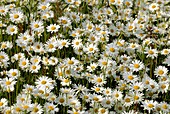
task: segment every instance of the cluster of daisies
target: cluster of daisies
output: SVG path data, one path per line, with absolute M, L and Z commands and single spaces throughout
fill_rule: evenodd
M 1 0 L 0 5 L 0 113 L 7 114 L 74 114 L 165 114 L 169 114 L 170 109 L 170 77 L 170 0 Z

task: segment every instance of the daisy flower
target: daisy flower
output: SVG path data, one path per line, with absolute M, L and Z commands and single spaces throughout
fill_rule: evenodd
M 9 48 L 10 50 L 13 46 L 12 42 L 7 41 L 5 42 L 1 42 L 0 45 L 0 50 L 3 50 Z
M 42 76 L 38 78 L 35 82 L 35 83 L 37 87 L 37 88 L 44 87 L 50 89 L 50 90 L 54 88 L 55 87 L 53 87 L 55 83 L 54 84 L 54 80 L 52 80 L 52 79 L 45 76 Z
M 29 69 L 31 73 L 38 73 L 39 69 L 40 71 L 41 66 L 38 64 L 31 64 L 30 67 L 30 69 Z
M 55 52 L 55 51 L 57 47 L 57 43 L 52 41 L 48 40 L 45 45 L 44 45 L 47 52 Z
M 6 32 L 8 33 L 6 34 L 13 35 L 18 33 L 18 29 L 17 26 L 13 25 L 9 25 L 7 28 Z
M 23 21 L 24 19 L 24 14 L 20 11 L 13 11 L 9 14 L 10 16 L 10 20 L 13 22 L 19 23 Z
M 33 45 L 33 51 L 36 52 L 40 53 L 41 52 L 44 50 L 44 46 L 42 42 L 34 42 Z
M 131 106 L 133 104 L 133 100 L 131 96 L 127 95 L 126 95 L 122 101 L 122 105 L 123 103 L 125 107 Z
M 132 72 L 125 72 L 123 75 L 124 80 L 126 80 L 128 82 L 134 82 L 138 80 L 137 76 L 135 74 L 134 76 Z
M 39 64 L 41 61 L 41 57 L 37 55 L 38 56 L 33 56 L 30 58 L 30 62 L 33 64 Z
M 62 80 L 61 78 L 61 85 L 64 86 L 69 86 L 71 84 L 71 80 L 67 78 L 63 78 Z
M 8 100 L 5 98 L 1 98 L 0 103 L 0 109 L 2 109 L 8 105 Z
M 159 66 L 155 69 L 154 74 L 157 76 L 166 76 L 168 72 L 168 69 L 164 66 Z
M 72 67 L 78 64 L 80 62 L 76 59 L 75 58 L 75 57 L 70 58 L 72 59 L 69 58 L 65 59 L 64 62 L 66 65 L 71 67 L 72 65 Z
M 59 39 L 61 40 L 57 40 L 58 44 L 58 48 L 61 49 L 65 47 L 68 48 L 70 44 L 69 40 L 67 39 Z
M 14 91 L 14 85 L 15 85 L 17 81 L 16 82 L 14 78 L 10 78 L 6 77 L 7 78 L 2 78 L 4 79 L 0 80 L 1 87 L 6 91 L 9 92 Z
M 104 88 L 98 86 L 94 86 L 90 89 L 96 92 L 97 93 L 102 93 L 102 91 Z
M 118 54 L 118 50 L 117 46 L 113 43 L 109 43 L 111 44 L 107 44 L 106 47 L 106 54 L 108 54 L 110 56 L 117 56 Z
M 113 105 L 114 104 L 111 98 L 109 97 L 104 98 L 101 102 L 101 105 L 106 108 L 111 108 Z
M 43 112 L 43 108 L 40 104 L 36 103 L 31 105 L 31 110 L 30 114 L 42 114 Z
M 145 100 L 143 103 L 144 110 L 148 110 L 149 113 L 154 110 L 157 103 L 154 101 L 152 100 L 148 101 L 150 100 Z
M 106 83 L 106 82 L 103 75 L 99 75 L 101 76 L 94 76 L 93 79 L 93 83 L 95 83 L 95 84 L 100 86 Z
M 90 72 L 92 72 L 97 68 L 98 64 L 96 63 L 91 63 L 89 64 L 91 65 L 87 66 L 87 70 Z
M 158 84 L 159 86 L 158 92 L 167 93 L 169 87 L 169 83 L 167 82 L 161 82 Z
M 163 49 L 161 52 L 162 55 L 169 55 L 170 53 L 170 49 Z
M 140 61 L 139 60 L 135 60 L 131 62 L 133 63 L 130 64 L 130 66 L 132 70 L 137 72 L 138 71 L 143 69 L 144 68 L 144 64 Z
M 98 114 L 108 114 L 109 112 L 110 111 L 106 108 L 99 108 L 98 110 Z
M 50 6 L 51 5 L 47 2 L 44 3 L 40 2 L 38 6 L 38 10 L 39 9 L 43 11 L 45 10 L 49 10 Z
M 135 92 L 142 91 L 144 88 L 144 86 L 142 82 L 133 82 L 133 84 L 131 84 L 130 89 L 131 90 L 137 91 Z
M 82 39 L 76 38 L 73 40 L 72 41 L 72 46 L 74 49 L 78 49 L 82 47 L 83 46 L 82 41 Z
M 4 6 L 0 6 L 0 15 L 1 15 L 5 16 L 8 12 L 9 8 L 8 8 Z
M 112 94 L 112 96 L 113 100 L 118 101 L 122 100 L 123 95 L 121 91 L 117 90 L 114 90 Z
M 145 57 L 151 57 L 153 59 L 157 57 L 158 56 L 158 52 L 157 49 L 146 48 L 144 53 L 148 55 Z
M 45 106 L 46 112 L 44 113 L 48 113 L 53 114 L 58 112 L 59 110 L 59 108 L 55 107 L 57 106 L 52 103 L 47 103 L 49 102 L 45 103 L 44 108 Z
M 170 105 L 167 103 L 163 101 L 163 102 L 160 103 L 161 110 L 165 113 L 169 113 L 170 109 Z
M 133 92 L 129 94 L 131 95 L 129 96 L 132 96 L 133 100 L 134 103 L 138 103 L 142 102 L 144 95 L 143 93 L 137 92 Z
M 65 106 L 67 105 L 66 100 L 66 96 L 64 95 L 65 96 L 60 95 L 59 96 L 56 100 L 58 104 Z
M 155 3 L 153 3 L 149 5 L 149 10 L 153 12 L 159 9 L 159 4 Z
M 87 44 L 85 48 L 84 46 L 84 50 L 83 48 L 84 52 L 86 52 L 88 54 L 92 54 L 98 51 L 97 45 L 95 44 Z
M 59 18 L 58 21 L 60 24 L 61 25 L 64 27 L 67 27 L 71 25 L 71 20 L 68 18 L 63 16 Z
M 17 69 L 10 69 L 7 73 L 7 75 L 11 78 L 17 79 L 20 75 L 20 71 Z
M 65 0 L 65 2 L 69 4 L 72 4 L 76 1 L 74 0 Z
M 34 31 L 39 32 L 44 30 L 43 22 L 38 20 L 34 21 L 32 21 L 31 24 L 31 29 Z
M 60 27 L 59 25 L 53 24 L 49 24 L 51 25 L 47 26 L 47 32 L 51 32 L 51 33 L 55 32 L 53 33 L 57 32 Z

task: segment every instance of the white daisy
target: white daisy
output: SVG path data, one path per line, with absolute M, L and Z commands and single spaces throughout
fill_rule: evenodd
M 13 25 L 9 25 L 7 28 L 6 32 L 8 33 L 6 34 L 13 35 L 18 33 L 18 29 L 17 26 Z

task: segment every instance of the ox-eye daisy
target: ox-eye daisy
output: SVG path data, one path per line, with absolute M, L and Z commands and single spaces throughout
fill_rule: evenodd
M 18 33 L 18 29 L 17 26 L 13 25 L 9 25 L 7 28 L 6 32 L 8 33 L 6 34 L 13 35 Z
M 51 25 L 47 26 L 47 32 L 51 32 L 51 33 L 55 32 L 53 33 L 57 32 L 60 27 L 59 25 L 53 24 L 49 24 Z
M 132 60 L 132 64 L 130 64 L 131 69 L 134 71 L 138 71 L 143 69 L 144 68 L 144 64 L 140 61 L 138 60 L 134 60 L 133 62 Z
M 154 74 L 157 76 L 166 76 L 168 72 L 168 69 L 164 66 L 159 66 L 155 69 Z

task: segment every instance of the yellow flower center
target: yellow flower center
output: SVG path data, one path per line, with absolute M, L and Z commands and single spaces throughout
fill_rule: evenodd
M 106 103 L 107 104 L 109 105 L 111 102 L 112 101 L 107 100 Z
M 158 73 L 159 75 L 163 75 L 164 73 L 164 71 L 163 70 L 159 70 Z
M 41 10 L 44 10 L 48 7 L 45 6 L 40 7 L 43 9 Z
M 135 78 L 131 75 L 129 75 L 128 78 L 129 80 L 133 80 Z
M 52 25 L 51 30 L 55 30 L 56 28 L 57 27 L 53 26 Z
M 40 110 L 36 107 L 34 107 L 33 110 L 33 112 L 38 112 Z
M 39 25 L 38 24 L 34 24 L 35 29 L 36 28 L 39 28 Z
M 53 106 L 49 106 L 47 107 L 51 110 L 54 110 L 54 107 Z
M 33 67 L 32 65 L 32 69 L 35 70 L 36 68 L 35 64 Z
M 12 72 L 12 76 L 16 76 L 18 74 L 16 72 Z
M 125 3 L 128 7 L 130 4 L 127 0 Z
M 106 65 L 105 66 L 108 64 L 106 63 L 108 62 L 104 61 L 103 60 L 102 65 Z
M 135 91 L 136 90 L 140 89 L 140 87 L 136 85 L 136 86 L 133 87 Z
M 102 81 L 102 79 L 101 78 L 97 78 L 97 82 L 101 83 Z
M 0 12 L 3 13 L 6 11 L 2 9 L 1 8 Z
M 111 53 L 112 52 L 115 52 L 115 49 L 114 48 L 110 48 Z
M 163 104 L 162 107 L 164 109 L 168 109 L 168 106 L 165 104 Z
M 74 112 L 73 114 L 80 114 L 78 112 Z
M 63 20 L 61 21 L 63 24 L 67 24 L 67 20 Z
M 74 65 L 74 61 L 70 60 L 69 59 L 68 64 L 72 65 L 73 63 Z
M 134 68 L 139 68 L 141 66 L 138 64 L 134 64 Z
M 74 43 L 77 45 L 79 45 L 79 42 Z
M 6 81 L 6 85 L 10 85 L 12 83 L 10 81 Z
M 24 62 L 23 60 L 22 65 L 25 66 L 26 64 L 25 60 Z
M 62 98 L 58 101 L 61 103 L 64 103 L 65 100 Z
M 2 48 L 6 48 L 8 46 L 6 44 L 2 44 L 1 47 Z
M 148 54 L 153 55 L 154 53 L 154 51 L 150 50 L 149 49 Z
M 66 44 L 66 42 L 62 42 L 62 46 L 65 46 Z
M 69 83 L 71 81 L 67 79 L 64 80 L 65 83 Z
M 103 107 L 100 112 L 103 113 L 107 112 L 106 111 Z
M 153 10 L 155 7 L 156 9 L 156 5 L 152 5 Z
M 14 28 L 10 28 L 10 32 L 14 32 L 16 30 Z
M 125 101 L 126 102 L 130 103 L 129 102 L 131 101 L 130 98 L 126 98 Z
M 53 44 L 49 44 L 48 47 L 50 49 L 54 48 L 54 45 Z
M 89 97 L 88 96 L 84 96 L 84 99 L 88 99 Z
M 110 0 L 111 3 L 114 3 L 116 1 L 114 0 Z
M 89 48 L 89 51 L 93 51 L 94 49 L 93 48 Z
M 0 106 L 1 106 L 5 103 L 2 102 L 0 102 Z
M 139 98 L 140 97 L 135 95 L 134 98 L 134 100 L 138 100 Z
M 89 24 L 88 29 L 92 29 L 92 26 L 90 25 Z
M 20 15 L 16 14 L 14 16 L 15 19 L 19 18 L 19 16 Z
M 45 85 L 47 82 L 48 81 L 43 80 L 42 82 L 41 80 L 41 84 Z
M 150 108 L 153 108 L 155 106 L 152 104 L 148 104 L 149 109 Z
M 98 101 L 100 99 L 96 97 L 93 98 L 94 101 Z
M 22 111 L 21 110 L 21 108 L 17 107 L 14 109 L 18 112 Z
M 118 92 L 117 94 L 116 92 L 115 97 L 117 97 L 118 99 L 119 95 Z
M 96 86 L 95 91 L 100 91 L 100 89 L 101 88 L 97 87 Z
M 162 87 L 160 88 L 165 89 L 166 87 L 166 85 L 164 84 L 160 86 Z
M 28 109 L 30 107 L 28 105 L 24 105 L 23 107 L 24 109 Z

